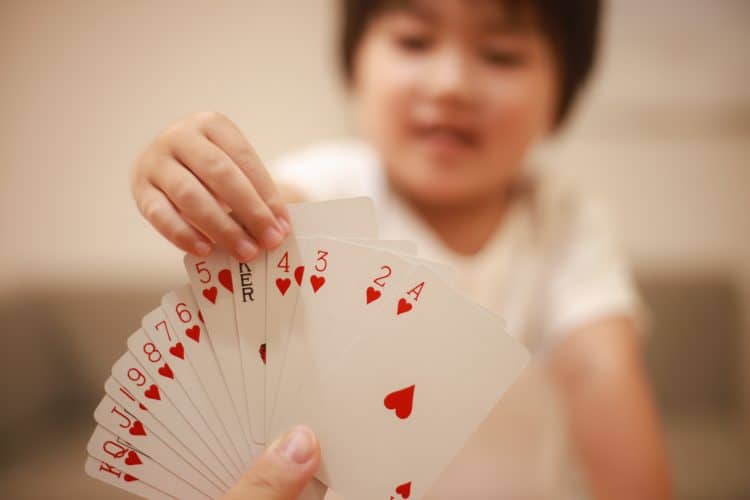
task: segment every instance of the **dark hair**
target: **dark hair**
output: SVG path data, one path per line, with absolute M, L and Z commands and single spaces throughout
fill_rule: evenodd
M 596 54 L 601 4 L 601 0 L 498 0 L 510 6 L 516 11 L 520 8 L 530 8 L 541 30 L 547 37 L 556 54 L 559 70 L 559 95 L 556 124 L 560 125 L 568 115 L 577 95 L 590 74 Z M 345 76 L 350 81 L 353 74 L 355 53 L 370 20 L 395 2 L 387 0 L 341 0 L 342 5 L 343 23 L 340 41 L 340 56 Z

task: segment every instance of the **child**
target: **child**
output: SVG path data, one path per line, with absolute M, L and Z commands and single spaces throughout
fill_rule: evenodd
M 589 72 L 594 57 L 599 8 L 597 0 L 352 0 L 343 2 L 342 59 L 363 139 L 321 146 L 283 159 L 274 170 L 275 183 L 241 132 L 226 116 L 202 112 L 182 120 L 163 131 L 135 162 L 132 190 L 140 210 L 159 232 L 183 250 L 204 257 L 215 243 L 243 260 L 251 260 L 261 248 L 275 248 L 291 230 L 284 202 L 366 195 L 375 199 L 383 237 L 416 240 L 424 257 L 450 262 L 458 269 L 459 287 L 506 318 L 509 331 L 537 353 L 537 362 L 487 420 L 433 488 L 434 498 L 560 498 L 566 495 L 560 444 L 569 435 L 592 497 L 600 499 L 661 499 L 670 497 L 663 444 L 640 359 L 637 295 L 597 209 L 577 192 L 552 179 L 549 172 L 531 168 L 528 161 L 532 148 L 562 124 Z M 556 401 L 560 399 L 563 420 L 557 421 Z

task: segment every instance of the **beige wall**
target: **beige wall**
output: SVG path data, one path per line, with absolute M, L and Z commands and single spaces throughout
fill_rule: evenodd
M 181 279 L 180 256 L 140 219 L 128 194 L 128 164 L 155 132 L 176 118 L 195 110 L 219 110 L 232 116 L 267 160 L 288 149 L 346 133 L 348 125 L 346 106 L 332 59 L 336 2 L 327 0 L 85 2 L 74 0 L 62 2 L 3 2 L 0 8 L 0 61 L 2 70 L 0 140 L 0 290 L 58 282 L 108 281 L 117 284 L 145 280 L 167 287 Z M 615 0 L 608 13 L 605 57 L 591 95 L 558 148 L 560 164 L 610 201 L 626 248 L 640 267 L 694 271 L 726 269 L 740 276 L 750 298 L 750 57 L 749 4 L 743 0 L 701 1 Z
M 332 61 L 335 19 L 333 0 L 98 2 L 3 2 L 0 18 L 2 76 L 0 138 L 0 218 L 4 243 L 0 248 L 2 287 L 30 280 L 177 280 L 181 274 L 178 255 L 140 220 L 128 195 L 127 170 L 135 154 L 158 129 L 192 110 L 221 110 L 236 120 L 266 159 L 286 150 L 347 132 L 346 106 Z M 654 2 L 618 0 L 611 3 L 608 21 L 606 56 L 592 93 L 560 148 L 560 163 L 610 200 L 627 248 L 640 265 L 694 268 L 729 266 L 748 271 L 750 212 L 750 98 L 747 21 L 750 8 L 744 0 Z

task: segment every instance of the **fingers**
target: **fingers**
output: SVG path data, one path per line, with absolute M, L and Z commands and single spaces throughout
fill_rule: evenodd
M 316 473 L 320 463 L 320 451 L 318 442 L 311 430 L 305 427 L 296 427 L 272 444 L 232 489 L 224 496 L 225 500 L 288 500 L 297 499 L 300 494 Z
M 194 136 L 180 142 L 173 150 L 174 157 L 206 185 L 211 192 L 231 209 L 234 216 L 253 238 L 266 248 L 276 248 L 288 233 L 287 226 L 282 225 L 253 185 L 227 153 L 199 133 L 195 133 Z
M 134 189 L 137 204 L 140 212 L 152 225 L 155 229 L 176 246 L 182 250 L 200 257 L 206 257 L 211 252 L 211 243 L 185 221 L 165 195 L 151 184 L 146 183 Z
M 181 164 L 173 159 L 167 159 L 158 171 L 153 172 L 151 179 L 152 184 L 164 193 L 180 213 L 182 218 L 213 240 L 220 246 L 230 252 L 241 261 L 249 261 L 258 254 L 258 247 L 255 241 L 249 237 L 243 228 L 223 210 L 219 202 L 193 174 Z
M 201 123 L 201 129 L 207 138 L 229 156 L 256 189 L 258 194 L 275 216 L 282 219 L 288 224 L 290 223 L 289 213 L 276 186 L 267 170 L 255 151 L 239 129 L 232 121 L 221 115 L 217 115 Z

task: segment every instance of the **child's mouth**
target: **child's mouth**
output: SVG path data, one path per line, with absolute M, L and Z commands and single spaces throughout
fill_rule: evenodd
M 478 135 L 474 132 L 468 129 L 449 125 L 431 125 L 427 126 L 419 126 L 414 129 L 415 135 L 420 142 L 432 150 L 446 153 L 463 151 L 477 146 L 479 141 Z

